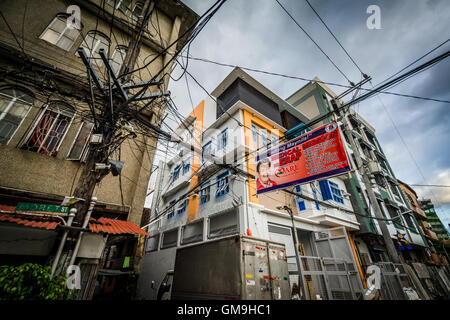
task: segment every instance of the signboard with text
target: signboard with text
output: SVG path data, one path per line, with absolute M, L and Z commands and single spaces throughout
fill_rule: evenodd
M 259 194 L 313 181 L 323 179 L 350 171 L 350 167 L 341 137 L 337 123 L 334 121 L 312 131 L 306 133 L 284 144 L 257 155 L 256 158 L 256 174 L 257 194 Z
M 16 207 L 15 210 L 17 212 L 41 213 L 45 214 L 49 214 L 62 215 L 64 216 L 69 214 L 69 207 L 51 204 L 29 203 L 27 202 L 19 202 Z

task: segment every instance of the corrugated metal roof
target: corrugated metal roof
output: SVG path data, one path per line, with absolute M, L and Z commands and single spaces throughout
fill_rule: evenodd
M 61 222 L 61 220 L 57 220 L 54 218 L 50 218 L 38 216 L 34 217 L 20 215 L 16 214 L 6 213 L 0 213 L 0 222 L 9 222 L 24 225 L 28 227 L 38 228 L 50 230 L 54 230 Z
M 47 229 L 48 230 L 54 230 L 58 225 L 62 223 L 61 219 L 45 216 L 36 216 L 20 214 L 21 213 L 15 213 L 15 207 L 13 206 L 0 205 L 0 222 L 9 222 L 24 225 L 30 227 Z M 127 221 L 103 218 L 95 219 L 91 218 L 88 227 L 92 232 L 97 233 L 120 234 L 141 234 L 149 237 L 149 234 L 133 223 Z
M 89 223 L 89 229 L 93 232 L 97 233 L 102 232 L 114 234 L 140 234 L 148 236 L 150 235 L 138 226 L 133 223 L 127 221 L 111 219 L 102 217 Z

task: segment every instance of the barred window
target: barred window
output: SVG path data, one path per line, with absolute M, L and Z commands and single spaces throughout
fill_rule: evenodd
M 211 190 L 210 182 L 208 181 L 200 186 L 200 204 L 203 204 L 209 201 L 210 199 L 210 188 Z
M 68 28 L 67 23 L 67 15 L 62 14 L 55 17 L 49 25 L 43 32 L 40 36 L 40 38 L 67 51 L 69 51 L 72 46 L 76 40 L 79 34 L 79 30 L 72 28 Z
M 228 193 L 230 188 L 229 185 L 229 172 L 227 171 L 217 176 L 216 189 L 216 190 L 215 194 L 216 198 L 224 195 Z
M 33 103 L 33 98 L 22 90 L 15 88 L 4 88 L 0 90 L 0 144 L 7 144 L 17 130 L 29 111 Z
M 23 149 L 51 156 L 56 156 L 60 145 L 65 136 L 75 114 L 74 109 L 62 102 L 52 102 L 46 106 L 46 107 L 41 114 L 34 127 L 29 133 L 25 142 L 22 146 Z

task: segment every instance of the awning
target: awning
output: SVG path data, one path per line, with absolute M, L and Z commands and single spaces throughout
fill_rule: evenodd
M 22 225 L 30 227 L 50 230 L 54 230 L 59 225 L 63 223 L 61 218 L 59 218 L 52 216 L 33 214 L 15 213 L 15 206 L 10 206 L 0 205 L 0 222 L 8 222 Z M 102 217 L 98 219 L 91 218 L 88 225 L 89 231 L 96 233 L 119 234 L 141 234 L 149 237 L 149 234 L 133 223 L 127 221 L 111 219 Z

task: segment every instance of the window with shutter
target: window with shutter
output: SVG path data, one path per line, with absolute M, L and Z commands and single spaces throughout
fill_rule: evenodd
M 88 151 L 89 147 L 89 142 L 94 125 L 93 122 L 83 121 L 80 126 L 79 130 L 70 151 L 67 157 L 68 160 L 82 160 Z

